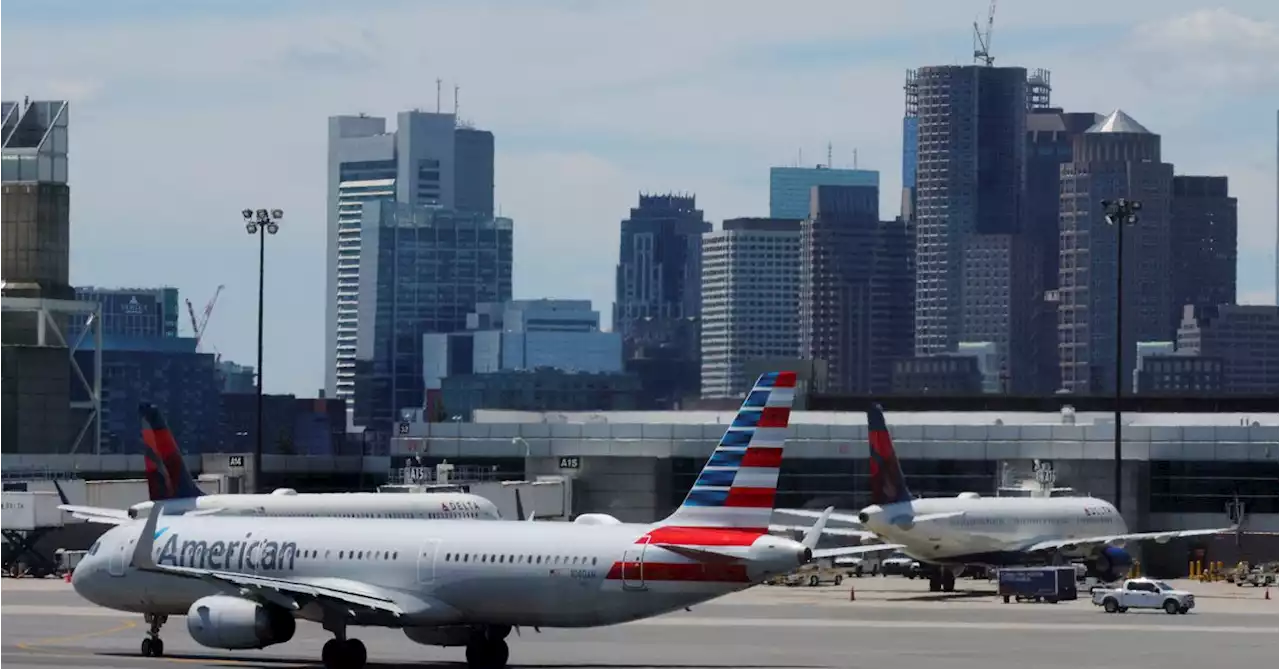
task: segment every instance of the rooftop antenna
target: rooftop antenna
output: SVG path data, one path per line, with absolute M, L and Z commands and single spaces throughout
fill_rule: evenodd
M 977 20 L 973 22 L 974 40 L 974 50 L 973 55 L 975 63 L 981 62 L 988 67 L 993 65 L 994 57 L 990 52 L 991 42 L 996 4 L 996 0 L 991 0 L 985 32 L 981 30 Z
M 827 148 L 827 165 L 828 169 L 832 169 L 833 167 L 832 148 L 832 144 L 829 140 Z
M 456 84 L 454 86 L 454 108 L 455 122 L 458 114 L 459 106 L 459 94 L 460 86 Z
M 853 169 L 858 169 L 858 149 L 854 147 L 853 152 Z
M 436 112 L 438 115 L 441 111 L 441 93 L 442 79 L 438 78 L 436 80 Z

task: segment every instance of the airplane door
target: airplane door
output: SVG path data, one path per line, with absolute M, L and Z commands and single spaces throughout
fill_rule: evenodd
M 640 538 L 640 542 L 628 547 L 624 552 L 622 568 L 622 585 L 625 590 L 642 590 L 646 588 L 644 577 L 644 556 L 650 537 L 646 536 Z
M 109 563 L 109 575 L 116 577 L 121 577 L 125 575 L 125 567 L 127 563 L 127 557 L 131 553 L 134 541 L 117 543 L 111 555 Z
M 440 539 L 428 539 L 421 545 L 418 560 L 418 580 L 420 584 L 432 584 L 435 579 L 435 565 L 439 547 Z

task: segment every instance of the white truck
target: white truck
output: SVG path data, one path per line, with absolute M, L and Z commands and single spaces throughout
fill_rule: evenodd
M 1118 588 L 1097 588 L 1092 593 L 1092 601 L 1095 606 L 1102 606 L 1107 613 L 1123 613 L 1131 608 L 1162 609 L 1169 614 L 1185 614 L 1195 606 L 1194 595 L 1189 592 L 1175 589 L 1163 581 L 1147 578 L 1137 578 L 1124 580 Z

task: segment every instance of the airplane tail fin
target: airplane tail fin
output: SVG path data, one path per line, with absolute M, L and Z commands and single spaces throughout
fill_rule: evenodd
M 795 372 L 771 372 L 760 376 L 680 507 L 661 524 L 667 526 L 735 528 L 767 532 L 773 509 L 778 477 L 790 414 L 795 395 L 796 376 Z
M 171 499 L 199 497 L 203 495 L 184 463 L 180 449 L 164 418 L 155 406 L 143 402 L 139 407 L 144 445 L 145 469 L 151 502 Z
M 874 403 L 867 412 L 870 455 L 870 479 L 872 504 L 883 505 L 908 501 L 912 499 L 894 449 L 881 406 Z

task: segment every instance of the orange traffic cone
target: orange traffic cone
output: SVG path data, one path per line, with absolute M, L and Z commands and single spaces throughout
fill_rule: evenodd
M 850 593 L 850 597 L 849 601 L 856 601 L 856 588 L 853 586 L 851 586 Z

